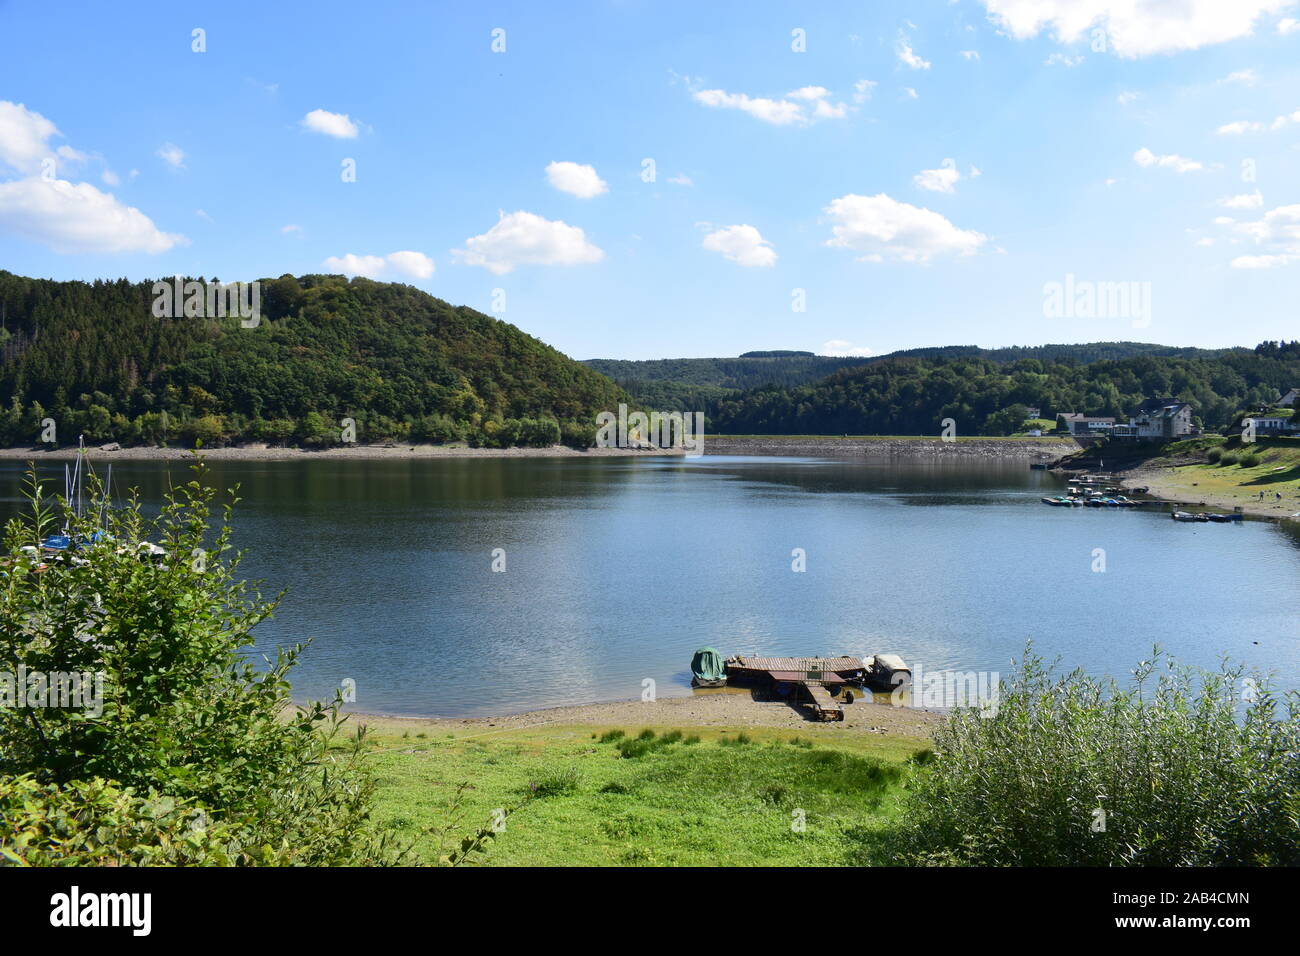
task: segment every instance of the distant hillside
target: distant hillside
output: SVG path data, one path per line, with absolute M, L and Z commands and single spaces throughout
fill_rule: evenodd
M 718 397 L 707 409 L 709 430 L 722 434 L 897 435 L 939 433 L 941 420 L 952 417 L 962 435 L 1006 435 L 1020 430 L 1030 407 L 1038 408 L 1045 419 L 1067 410 L 1123 419 L 1145 398 L 1169 396 L 1193 404 L 1194 415 L 1209 429 L 1227 425 L 1240 410 L 1269 402 L 1300 381 L 1300 342 L 1268 342 L 1252 350 L 1169 350 L 1176 354 L 1144 354 L 1119 360 L 1107 359 L 1086 363 L 1075 361 L 1067 346 L 1047 346 L 1043 349 L 1064 349 L 1055 360 L 1024 357 L 1005 362 L 981 355 L 901 356 L 842 370 L 818 382 L 795 386 L 768 386 Z
M 735 358 L 699 358 L 639 360 L 588 359 L 583 363 L 614 380 L 646 407 L 668 409 L 699 408 L 739 391 L 767 386 L 795 386 L 817 381 L 845 368 L 855 368 L 901 357 L 936 358 L 979 358 L 1000 364 L 1029 359 L 1069 364 L 1108 360 L 1117 361 L 1140 356 L 1215 357 L 1219 351 L 1130 342 L 1100 342 L 1075 345 L 1050 345 L 986 349 L 975 346 L 950 346 L 910 349 L 879 356 L 853 357 L 817 356 L 809 352 L 787 351 L 746 352 Z
M 0 271 L 0 439 L 10 446 L 35 444 L 44 417 L 54 418 L 61 443 L 74 442 L 81 431 L 90 441 L 149 442 L 259 440 L 326 445 L 338 439 L 344 417 L 357 421 L 358 440 L 445 441 L 460 439 L 487 445 L 542 444 L 594 435 L 594 415 L 628 398 L 612 381 L 510 325 L 466 307 L 456 307 L 410 286 L 323 275 L 261 280 L 261 324 L 245 329 L 237 318 L 156 318 L 151 282 L 59 282 L 26 278 Z

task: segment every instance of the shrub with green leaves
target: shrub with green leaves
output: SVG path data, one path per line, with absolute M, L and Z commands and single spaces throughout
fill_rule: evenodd
M 916 768 L 892 857 L 895 863 L 1042 866 L 1058 865 L 1125 866 L 1300 865 L 1300 719 L 1293 694 L 1284 707 L 1262 679 L 1250 679 L 1240 668 L 1201 673 L 1175 664 L 1157 649 L 1153 660 L 1139 664 L 1129 689 L 1075 671 L 1060 678 L 1031 652 L 1002 686 L 995 716 L 981 716 L 977 710 L 956 710 L 937 734 L 933 754 Z
M 201 462 L 193 480 L 172 491 L 156 520 L 146 520 L 134 496 L 121 509 L 107 506 L 96 487 L 81 518 L 62 500 L 51 505 L 33 476 L 27 490 L 30 510 L 7 525 L 0 583 L 0 673 L 102 673 L 101 706 L 0 706 L 0 851 L 8 862 L 47 863 L 64 853 L 71 861 L 285 863 L 312 865 L 376 862 L 399 858 L 402 852 L 387 838 L 373 840 L 366 825 L 373 785 L 361 765 L 361 734 L 343 744 L 338 703 L 291 706 L 287 675 L 303 647 L 282 651 L 261 670 L 247 659 L 252 629 L 276 607 L 236 575 L 240 557 L 232 551 L 228 518 L 234 491 L 219 528 L 208 528 L 215 491 L 205 484 Z M 60 558 L 41 557 L 43 538 L 61 530 L 83 546 Z M 195 845 L 191 823 L 196 813 L 215 828 Z M 165 558 L 148 558 L 140 549 L 148 541 L 164 548 Z

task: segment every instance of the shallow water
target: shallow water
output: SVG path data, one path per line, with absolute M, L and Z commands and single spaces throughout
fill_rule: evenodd
M 1300 615 L 1296 615 L 1300 536 L 1276 523 L 1179 524 L 1157 511 L 1048 508 L 1038 499 L 1063 487 L 1055 476 L 1010 463 L 894 463 L 710 456 L 702 458 L 484 459 L 385 461 L 213 462 L 211 479 L 222 488 L 241 483 L 235 543 L 248 551 L 244 572 L 288 593 L 275 618 L 257 629 L 260 650 L 314 638 L 294 680 L 297 697 L 329 696 L 345 677 L 355 680 L 360 710 L 403 715 L 480 716 L 565 704 L 639 697 L 648 678 L 660 695 L 688 694 L 692 650 L 708 643 L 724 653 L 902 655 L 914 669 L 1006 672 L 1027 641 L 1062 665 L 1122 677 L 1158 643 L 1186 662 L 1213 668 L 1222 654 L 1275 675 L 1277 687 L 1300 690 Z M 118 462 L 114 468 L 114 488 L 138 486 L 148 502 L 157 502 L 168 482 L 190 477 L 181 462 Z M 0 509 L 13 513 L 23 464 L 0 464 Z M 796 547 L 806 554 L 806 572 L 791 571 Z M 493 549 L 504 549 L 506 571 L 493 572 Z M 1095 548 L 1104 550 L 1105 572 L 1094 572 Z

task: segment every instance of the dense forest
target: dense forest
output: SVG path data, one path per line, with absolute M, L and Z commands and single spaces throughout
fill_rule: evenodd
M 1290 388 L 1300 386 L 1300 342 L 1265 342 L 1256 348 L 1177 354 L 1150 354 L 1080 363 L 1070 358 L 1052 360 L 1023 357 L 1007 362 L 985 357 L 901 357 L 840 371 L 818 382 L 797 386 L 768 386 L 717 399 L 708 408 L 709 430 L 723 434 L 935 434 L 943 418 L 953 418 L 961 434 L 1004 435 L 1021 430 L 1027 408 L 1036 406 L 1049 420 L 1064 411 L 1125 419 L 1145 398 L 1170 397 L 1192 404 L 1195 418 L 1208 428 L 1225 427 L 1241 410 L 1269 404 Z
M 1224 352 L 1132 342 L 1101 342 L 1082 344 L 1056 344 L 985 349 L 974 345 L 914 348 L 872 357 L 831 357 L 796 351 L 749 351 L 736 358 L 698 358 L 633 361 L 629 360 L 590 359 L 583 363 L 613 379 L 645 407 L 660 409 L 700 409 L 712 406 L 742 391 L 770 386 L 797 386 L 813 383 L 846 368 L 859 368 L 900 358 L 953 359 L 982 359 L 1003 365 L 1027 359 L 1058 364 L 1083 364 L 1105 360 L 1120 360 L 1142 356 L 1159 357 L 1215 358 Z
M 62 282 L 25 278 L 0 270 L 0 440 L 9 446 L 36 444 L 45 419 L 53 419 L 62 445 L 84 433 L 87 441 L 132 443 L 261 441 L 323 446 L 341 440 L 344 418 L 354 419 L 357 441 L 468 441 L 481 446 L 591 444 L 595 414 L 628 399 L 611 381 L 516 328 L 466 307 L 455 307 L 410 286 L 319 274 L 260 281 L 261 322 L 249 329 L 238 318 L 156 317 L 152 282 Z

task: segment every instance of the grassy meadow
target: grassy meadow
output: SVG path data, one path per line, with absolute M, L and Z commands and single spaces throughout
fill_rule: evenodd
M 456 838 L 492 821 L 495 810 L 523 804 L 488 844 L 479 862 L 492 865 L 832 865 L 858 861 L 873 832 L 887 830 L 895 821 L 911 756 L 929 746 L 926 740 L 858 734 L 813 741 L 809 735 L 775 728 L 718 729 L 564 726 L 461 734 L 405 729 L 383 722 L 369 727 L 369 762 L 378 782 L 373 820 L 377 829 L 415 840 L 419 859 L 432 864 L 442 855 L 437 834 L 421 832 L 447 820 L 461 783 L 468 783 L 454 812 Z

